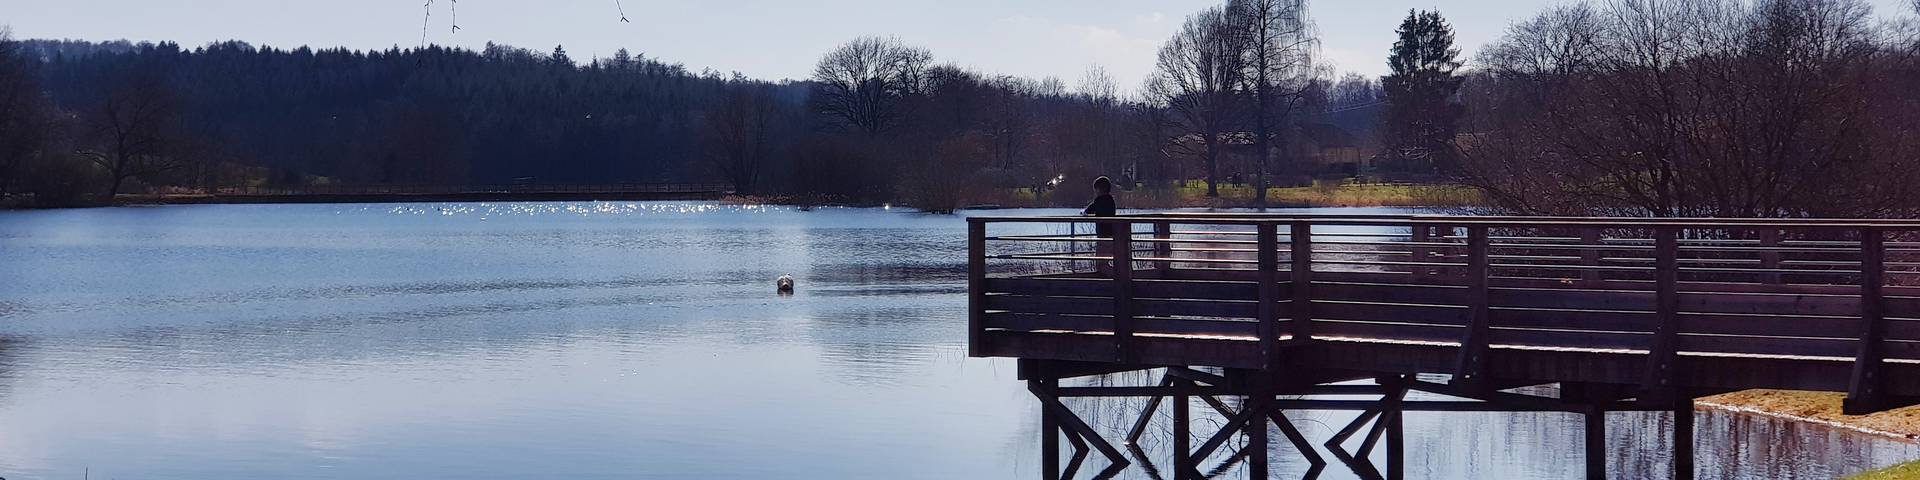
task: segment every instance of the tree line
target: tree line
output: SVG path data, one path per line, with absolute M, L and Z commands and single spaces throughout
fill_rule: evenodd
M 1395 31 L 1386 76 L 1337 75 L 1319 57 L 1320 38 L 1304 0 L 1229 0 L 1190 15 L 1156 53 L 1154 73 L 1139 87 L 1122 86 L 1096 66 L 1075 82 L 987 74 L 940 62 L 933 52 L 890 37 L 858 37 L 824 53 L 805 80 L 770 82 L 685 67 L 621 50 L 611 58 L 576 60 L 561 47 L 540 51 L 490 44 L 480 51 L 435 46 L 377 51 L 279 49 L 226 41 L 188 49 L 169 43 L 0 40 L 0 195 L 26 191 L 47 204 L 132 192 L 211 191 L 231 185 L 687 182 L 724 180 L 743 193 L 812 202 L 902 202 L 936 211 L 1002 199 L 1016 190 L 1065 203 L 1083 200 L 1088 178 L 1107 174 L 1123 188 L 1161 189 L 1201 180 L 1209 197 L 1227 183 L 1253 183 L 1253 204 L 1264 204 L 1268 189 L 1329 173 L 1306 146 L 1326 122 L 1360 126 L 1370 144 L 1369 169 L 1472 186 L 1493 211 L 1524 214 L 1671 216 L 1911 216 L 1920 213 L 1920 168 L 1920 27 L 1876 19 L 1862 0 L 1605 0 L 1552 7 L 1512 27 L 1467 63 L 1460 58 L 1452 28 L 1437 11 L 1411 11 Z
M 1264 185 L 1277 175 L 1307 176 L 1284 146 L 1298 121 L 1335 103 L 1333 94 L 1367 95 L 1378 90 L 1369 78 L 1332 81 L 1314 61 L 1318 40 L 1301 0 L 1234 0 L 1195 15 L 1159 53 L 1157 74 L 1138 89 L 1120 85 L 1096 65 L 1076 82 L 986 74 L 939 62 L 931 52 L 891 37 L 858 37 L 824 54 L 810 79 L 772 83 L 713 71 L 691 72 L 679 65 L 622 50 L 612 57 L 576 61 L 561 46 L 545 52 L 492 44 L 479 51 L 430 45 L 377 51 L 263 47 L 232 40 L 190 48 L 171 43 L 0 40 L 1 137 L 0 194 L 31 193 L 44 203 L 75 202 L 126 193 L 202 192 L 236 185 L 554 183 L 727 181 L 743 193 L 862 203 L 904 201 L 938 211 L 1023 188 L 1040 193 L 1063 183 L 1073 190 L 1099 174 L 1121 179 L 1124 186 L 1158 187 L 1202 177 L 1213 193 L 1224 168 Z M 1237 142 L 1243 155 L 1224 158 L 1221 152 Z
M 1479 70 L 1469 75 L 1460 96 L 1468 111 L 1458 151 L 1464 156 L 1458 179 L 1481 190 L 1493 206 L 1505 211 L 1534 214 L 1743 217 L 1913 217 L 1920 212 L 1920 86 L 1920 39 L 1912 23 L 1878 21 L 1865 3 L 1855 0 L 1693 0 L 1677 1 L 1617 0 L 1555 7 L 1517 24 L 1478 56 Z

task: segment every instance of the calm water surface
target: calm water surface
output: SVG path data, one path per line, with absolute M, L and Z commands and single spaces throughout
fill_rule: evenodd
M 1037 410 L 1009 361 L 965 358 L 963 220 L 885 209 L 796 210 L 694 203 L 471 203 L 467 204 L 203 206 L 0 213 L 0 478 L 96 478 L 1030 478 L 1037 469 Z M 1409 413 L 1407 444 L 1412 478 L 1574 478 L 1583 470 L 1580 419 L 1566 414 Z M 1919 457 L 1915 444 L 1753 417 L 1702 412 L 1699 423 L 1703 478 L 1826 478 Z M 1652 414 L 1615 414 L 1610 432 L 1616 470 L 1625 478 L 1666 476 L 1665 417 Z M 1127 402 L 1075 403 L 1089 419 L 1117 434 L 1131 419 Z M 1323 439 L 1349 417 L 1336 412 L 1297 412 L 1294 417 L 1309 434 Z M 773 296 L 771 279 L 786 272 L 800 279 L 798 296 Z M 1290 449 L 1275 451 L 1276 470 L 1297 474 L 1307 470 Z M 1156 459 L 1166 439 L 1156 436 L 1145 443 Z M 1322 478 L 1352 478 L 1332 468 Z

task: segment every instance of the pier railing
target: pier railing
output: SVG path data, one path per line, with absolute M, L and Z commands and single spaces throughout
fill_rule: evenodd
M 1124 217 L 977 217 L 969 219 L 970 335 L 972 354 L 1112 362 L 1278 368 L 1288 347 L 1332 342 L 1436 345 L 1456 348 L 1448 373 L 1469 381 L 1486 370 L 1490 350 L 1519 350 L 1588 352 L 1642 357 L 1638 383 L 1657 389 L 1688 381 L 1673 366 L 1680 357 L 1720 356 L 1853 362 L 1844 388 L 1856 402 L 1880 397 L 1885 363 L 1920 360 L 1920 222 L 1864 220 L 1770 220 L 1403 216 L 1299 216 L 1252 214 L 1162 214 Z M 1117 233 L 1099 236 L 1096 224 Z

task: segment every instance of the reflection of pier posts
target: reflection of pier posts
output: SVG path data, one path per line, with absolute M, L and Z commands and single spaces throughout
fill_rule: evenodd
M 1673 479 L 1678 480 L 1693 480 L 1695 466 L 1694 451 L 1694 402 L 1691 398 L 1681 400 L 1675 405 L 1673 421 L 1674 466 Z
M 1460 385 L 1424 380 L 1405 374 L 1372 376 L 1373 384 L 1346 383 L 1357 379 L 1343 373 L 1318 371 L 1277 373 L 1254 369 L 1230 369 L 1218 374 L 1185 367 L 1099 367 L 1077 362 L 1022 361 L 1022 373 L 1043 408 L 1041 416 L 1043 478 L 1053 480 L 1075 478 L 1097 456 L 1108 460 L 1104 468 L 1086 478 L 1110 479 L 1137 461 L 1152 479 L 1201 480 L 1239 470 L 1249 478 L 1269 478 L 1274 444 L 1270 428 L 1276 428 L 1310 466 L 1307 478 L 1315 478 L 1327 464 L 1320 452 L 1329 453 L 1353 475 L 1369 480 L 1406 478 L 1405 411 L 1449 412 L 1484 411 L 1521 412 L 1562 412 L 1583 416 L 1586 479 L 1609 478 L 1608 412 L 1666 412 L 1672 415 L 1673 479 L 1693 479 L 1693 392 L 1683 391 L 1678 401 L 1653 405 L 1634 399 L 1642 390 L 1624 385 L 1562 382 L 1556 394 L 1514 392 L 1515 383 Z M 1100 430 L 1069 409 L 1062 399 L 1069 398 L 1145 398 L 1145 407 L 1124 427 L 1126 454 L 1103 439 Z M 1353 411 L 1357 414 L 1321 444 L 1311 443 L 1284 413 L 1288 410 Z M 1163 404 L 1169 405 L 1171 438 L 1169 469 L 1159 470 L 1140 440 Z M 1115 385 L 1105 381 L 1086 386 L 1061 386 L 1060 379 L 1099 376 L 1127 371 L 1159 373 L 1157 380 L 1138 386 Z M 1408 398 L 1413 390 L 1456 399 Z M 1061 462 L 1061 437 L 1070 443 L 1071 457 Z M 1315 398 L 1319 395 L 1378 396 L 1371 399 Z M 1195 402 L 1206 404 L 1200 419 L 1192 409 Z M 1197 438 L 1192 430 L 1196 422 L 1208 426 Z M 1242 397 L 1238 409 L 1222 397 Z M 1384 453 L 1384 464 L 1375 464 L 1374 452 Z
M 1586 477 L 1590 480 L 1606 480 L 1606 435 L 1605 408 L 1594 404 L 1585 410 L 1585 453 Z
M 1041 428 L 1040 426 L 1043 480 L 1057 480 L 1060 474 L 1059 455 L 1059 423 L 1057 419 L 1057 415 L 1048 403 L 1043 400 L 1040 414 Z M 1037 392 L 1049 390 L 1057 381 L 1050 379 L 1029 380 L 1030 388 Z
M 1242 408 L 1249 415 L 1250 421 L 1244 426 L 1247 439 L 1245 451 L 1249 452 L 1248 463 L 1249 478 L 1263 479 L 1269 477 L 1269 454 L 1267 416 L 1273 397 L 1270 387 L 1270 378 L 1261 371 L 1251 371 L 1238 376 L 1240 380 L 1250 383 L 1250 393 L 1243 402 Z M 1268 234 L 1272 233 L 1269 227 Z
M 1188 473 L 1195 470 L 1194 463 L 1189 456 L 1191 449 L 1191 434 L 1190 430 L 1191 418 L 1190 398 L 1183 391 L 1174 395 L 1172 400 L 1173 418 L 1173 478 L 1177 480 L 1189 478 Z

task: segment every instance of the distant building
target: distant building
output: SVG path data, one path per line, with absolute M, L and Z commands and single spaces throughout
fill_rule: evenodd
M 1341 127 L 1325 123 L 1300 124 L 1299 140 L 1300 146 L 1310 164 L 1314 166 L 1317 174 L 1343 174 L 1349 176 L 1360 175 L 1371 171 L 1370 154 L 1366 152 L 1359 138 Z

